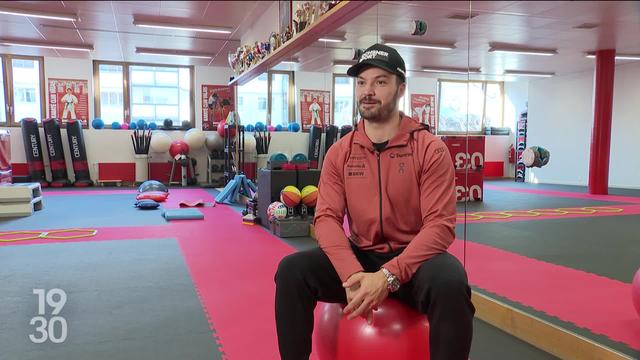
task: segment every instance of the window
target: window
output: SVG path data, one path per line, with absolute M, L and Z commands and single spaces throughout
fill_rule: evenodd
M 5 86 L 1 86 L 0 89 L 0 124 L 6 124 L 7 122 L 7 111 L 5 100 Z M 4 84 L 5 84 L 4 77 L 4 65 L 3 61 L 0 61 L 0 81 Z
M 237 87 L 238 107 L 238 112 L 242 124 L 246 125 L 258 122 L 266 123 L 267 119 L 267 107 L 268 85 L 268 74 L 264 73 L 244 85 Z
M 333 107 L 334 111 L 333 118 L 334 119 L 333 124 L 339 127 L 346 125 L 353 125 L 355 111 L 355 104 L 354 100 L 355 92 L 355 87 L 354 78 L 344 75 L 334 74 L 333 81 L 333 92 L 334 96 L 333 101 Z
M 293 106 L 294 101 L 293 100 L 293 80 L 292 82 L 293 72 L 272 72 L 270 75 L 270 81 L 271 81 L 269 94 L 271 98 L 270 105 L 270 124 L 275 125 L 279 124 L 286 125 L 291 122 L 295 122 Z
M 165 118 L 171 119 L 174 124 L 180 124 L 186 120 L 194 124 L 194 111 L 192 103 L 193 93 L 193 67 L 171 66 L 147 65 L 123 63 L 95 62 L 94 69 L 99 96 L 96 100 L 96 116 L 101 118 L 108 124 L 114 121 L 144 120 L 148 123 L 154 122 L 161 128 Z
M 28 117 L 32 117 L 36 119 L 40 122 L 45 114 L 45 102 L 42 97 L 44 93 L 43 68 L 43 61 L 41 57 L 32 57 L 7 55 L 0 58 L 0 78 L 4 85 L 0 89 L 0 104 L 3 110 L 0 113 L 0 123 L 7 125 L 19 125 L 21 119 Z
M 115 121 L 120 122 L 124 122 L 124 108 L 123 69 L 124 65 L 104 64 L 99 64 L 99 96 L 100 102 L 96 109 L 99 109 L 99 116 L 106 124 L 110 124 Z
M 290 122 L 294 122 L 294 109 L 293 72 L 283 71 L 270 71 L 259 76 L 248 83 L 237 88 L 237 102 L 238 112 L 242 122 L 244 125 L 253 124 L 257 122 L 274 125 L 281 124 L 285 125 Z
M 439 81 L 439 101 L 438 132 L 449 133 L 481 133 L 485 127 L 493 126 L 498 127 L 503 126 L 503 82 L 457 81 Z

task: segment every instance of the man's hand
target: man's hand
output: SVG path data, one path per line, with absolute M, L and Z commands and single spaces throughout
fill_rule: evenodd
M 343 312 L 349 315 L 348 319 L 352 319 L 358 316 L 365 316 L 370 324 L 372 320 L 372 310 L 378 306 L 388 295 L 387 280 L 383 272 L 381 270 L 374 273 L 369 273 L 361 272 L 353 274 L 343 285 L 346 290 L 347 299 L 348 303 Z

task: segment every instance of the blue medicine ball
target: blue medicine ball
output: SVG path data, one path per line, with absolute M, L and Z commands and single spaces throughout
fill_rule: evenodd
M 249 124 L 251 125 L 246 125 L 245 127 L 245 131 L 248 132 L 254 132 L 255 130 L 255 129 L 254 125 L 253 125 Z
M 148 129 L 155 130 L 157 129 L 157 124 L 154 122 L 150 122 L 148 125 Z
M 292 132 L 299 132 L 300 130 L 300 124 L 296 123 L 290 123 L 288 126 L 289 131 Z
M 95 118 L 92 122 L 92 127 L 95 129 L 103 129 L 104 127 L 104 122 L 103 120 L 99 118 Z
M 112 121 L 111 128 L 114 129 L 121 129 L 121 126 L 119 122 L 115 121 L 113 123 Z
M 277 126 L 276 124 L 275 130 L 279 132 L 282 131 L 283 131 L 283 126 L 279 124 Z
M 273 162 L 287 162 L 289 161 L 287 155 L 283 153 L 277 152 L 279 153 L 273 153 L 269 158 L 270 161 Z
M 137 128 L 137 123 L 135 121 L 131 121 L 133 122 L 130 122 L 129 127 L 130 130 L 136 130 Z
M 137 122 L 137 128 L 143 130 L 147 128 L 147 124 L 145 120 L 141 119 L 140 118 Z
M 266 127 L 264 123 L 260 122 L 256 122 L 255 126 L 255 130 L 258 131 L 265 131 L 266 129 Z

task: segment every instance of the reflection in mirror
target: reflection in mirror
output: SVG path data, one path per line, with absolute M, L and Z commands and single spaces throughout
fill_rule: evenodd
M 523 339 L 560 358 L 588 358 L 592 357 L 637 358 L 640 349 L 638 313 L 633 305 L 633 279 L 640 264 L 640 248 L 635 244 L 640 231 L 635 210 L 629 209 L 640 200 L 637 177 L 638 159 L 629 152 L 640 135 L 633 98 L 640 90 L 640 63 L 633 60 L 640 50 L 636 35 L 640 29 L 640 8 L 633 2 L 472 2 L 469 53 L 469 68 L 479 67 L 479 73 L 470 73 L 467 129 L 469 134 L 467 152 L 473 157 L 472 136 L 484 137 L 483 178 L 483 202 L 467 202 L 467 267 L 476 301 L 485 310 L 476 315 L 510 333 L 518 332 Z M 456 123 L 448 113 L 455 104 L 448 105 L 440 99 L 440 123 L 453 132 Z M 441 82 L 441 99 L 457 85 Z M 471 187 L 474 159 L 470 160 L 466 183 Z M 507 305 L 523 313 L 515 313 Z

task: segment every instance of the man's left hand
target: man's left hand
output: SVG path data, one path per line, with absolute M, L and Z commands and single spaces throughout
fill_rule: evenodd
M 343 285 L 345 288 L 349 288 L 358 283 L 361 285 L 354 294 L 353 298 L 344 309 L 342 313 L 349 314 L 348 319 L 352 319 L 358 316 L 369 313 L 379 305 L 388 295 L 388 283 L 384 274 L 381 270 L 374 273 L 366 273 L 364 272 L 355 274 L 348 279 Z

